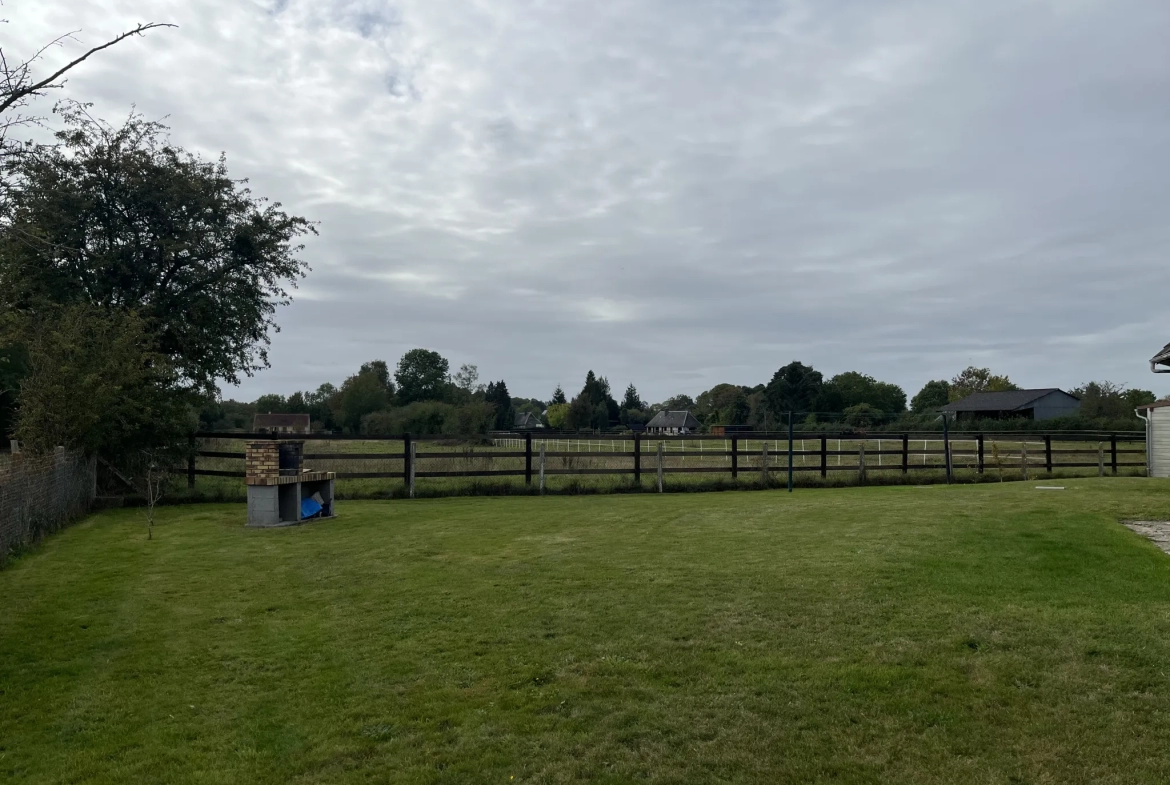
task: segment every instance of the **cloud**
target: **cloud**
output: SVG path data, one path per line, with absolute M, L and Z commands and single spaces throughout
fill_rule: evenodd
M 424 346 L 480 367 L 483 378 L 504 378 L 517 394 L 547 396 L 558 382 L 574 390 L 590 368 L 655 400 L 724 382 L 757 384 L 794 358 L 832 373 L 856 369 L 904 385 L 909 392 L 976 361 L 1029 386 L 1068 386 L 1095 377 L 1155 387 L 1144 360 L 1166 340 L 1162 294 L 1170 284 L 1166 261 L 1170 66 L 1163 54 L 1170 7 L 1133 0 L 926 2 L 623 0 L 601 4 L 419 0 L 103 2 L 8 7 L 10 37 L 24 49 L 77 26 L 90 44 L 144 19 L 180 24 L 104 53 L 70 79 L 68 93 L 115 119 L 135 105 L 148 116 L 168 116 L 177 142 L 210 155 L 226 150 L 233 175 L 250 177 L 254 189 L 321 223 L 306 253 L 314 271 L 281 314 L 270 369 L 230 393 L 249 398 L 339 381 L 364 361 Z

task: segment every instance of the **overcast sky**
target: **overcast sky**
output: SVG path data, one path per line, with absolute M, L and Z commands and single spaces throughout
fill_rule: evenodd
M 479 366 L 483 380 L 504 378 L 513 394 L 547 398 L 558 382 L 573 394 L 589 368 L 609 378 L 617 394 L 631 381 L 652 401 L 726 382 L 755 385 L 795 358 L 830 374 L 855 369 L 902 385 L 911 396 L 930 378 L 949 378 L 968 364 L 985 365 L 1025 386 L 1069 386 L 1101 378 L 1170 393 L 1170 383 L 1149 373 L 1147 359 L 1170 338 L 1166 309 L 1170 276 L 1170 4 L 1162 0 L 789 0 L 609 0 L 599 3 L 504 0 L 188 0 L 6 0 L 5 46 L 24 52 L 69 29 L 89 46 L 145 20 L 179 24 L 104 53 L 72 76 L 64 96 L 95 102 L 98 114 L 116 120 L 134 105 L 150 118 L 168 116 L 175 142 L 211 156 L 225 150 L 231 173 L 320 225 L 305 254 L 313 269 L 279 317 L 269 369 L 224 394 L 245 399 L 343 381 L 362 362 L 422 346 Z M 82 49 L 73 43 L 50 55 L 45 67 Z

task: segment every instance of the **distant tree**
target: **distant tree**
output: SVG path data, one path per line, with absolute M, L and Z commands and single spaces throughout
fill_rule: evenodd
M 604 428 L 620 420 L 620 407 L 611 395 L 609 383 L 605 377 L 597 377 L 591 369 L 587 374 L 585 382 L 581 391 L 572 403 L 568 420 L 570 428 Z M 597 415 L 597 406 L 604 406 L 606 414 L 604 418 Z M 604 424 L 599 424 L 604 419 Z
M 7 439 L 16 425 L 17 403 L 21 380 L 27 375 L 29 360 L 26 347 L 16 344 L 0 347 L 0 439 Z
M 622 402 L 620 406 L 620 411 L 637 410 L 641 410 L 646 408 L 646 403 L 640 397 L 636 388 L 632 382 L 627 388 Z
M 462 364 L 458 372 L 453 377 L 453 381 L 457 388 L 471 394 L 476 392 L 482 387 L 478 384 L 479 374 L 477 366 L 472 364 Z
M 1008 391 L 1021 389 L 1006 376 L 993 375 L 989 368 L 978 368 L 971 365 L 951 380 L 949 397 L 951 402 L 961 400 L 974 393 Z
M 547 418 L 549 427 L 554 429 L 561 430 L 567 428 L 570 405 L 567 403 L 551 403 L 547 410 Z
M 892 413 L 900 413 L 906 410 L 906 394 L 898 385 L 879 381 L 868 375 L 856 372 L 846 372 L 837 375 L 824 384 L 816 402 L 817 410 L 823 412 L 839 412 L 862 403 L 868 404 L 878 411 Z
M 747 389 L 738 385 L 724 383 L 718 385 L 699 395 L 695 403 L 694 413 L 701 422 L 708 425 L 723 424 L 747 424 L 751 414 L 751 409 L 747 394 Z
M 340 423 L 354 433 L 360 432 L 363 417 L 383 409 L 390 403 L 384 382 L 376 372 L 368 369 L 347 378 L 338 392 L 332 400 L 337 412 Z
M 943 380 L 934 380 L 927 382 L 911 402 L 911 410 L 916 413 L 928 413 L 933 412 L 950 402 L 950 382 Z
M 306 410 L 310 415 L 311 422 L 315 423 L 328 430 L 334 429 L 338 423 L 338 419 L 332 407 L 331 403 L 338 391 L 333 384 L 327 382 L 320 385 L 316 391 L 304 393 Z
M 767 404 L 777 422 L 781 421 L 789 411 L 803 413 L 811 411 L 823 387 L 823 377 L 821 373 L 799 362 L 792 362 L 775 373 L 765 392 Z
M 287 400 L 283 395 L 275 394 L 265 394 L 256 399 L 253 405 L 257 413 L 268 414 L 286 413 L 288 411 Z
M 564 392 L 561 386 L 558 384 L 553 394 L 550 404 L 566 404 L 567 400 Z
M 374 360 L 363 364 L 360 368 L 359 373 L 369 373 L 375 375 L 383 385 L 386 391 L 388 398 L 392 399 L 395 393 L 395 386 L 390 376 L 390 372 L 387 363 L 382 360 Z
M 883 414 L 881 410 L 874 406 L 868 403 L 859 403 L 846 408 L 843 413 L 845 424 L 854 427 L 868 427 L 880 423 L 883 418 Z
M 399 400 L 404 404 L 426 400 L 443 400 L 449 378 L 449 362 L 437 352 L 419 348 L 406 352 L 399 362 L 395 375 L 398 385 Z
M 489 382 L 485 394 L 485 402 L 494 407 L 494 430 L 511 430 L 515 424 L 515 415 L 512 406 L 512 400 L 504 381 L 500 380 L 499 382 Z
M 1071 390 L 1070 393 L 1081 400 L 1080 415 L 1084 417 L 1106 419 L 1126 419 L 1134 417 L 1134 411 L 1137 407 L 1155 402 L 1157 398 L 1151 391 L 1128 388 L 1124 385 L 1106 381 L 1089 382 Z
M 685 394 L 679 394 L 667 399 L 667 400 L 653 407 L 655 411 L 693 411 L 696 407 L 696 403 L 694 399 Z
M 586 396 L 582 394 L 575 397 L 568 407 L 566 418 L 566 427 L 571 430 L 584 430 L 592 427 L 595 409 Z

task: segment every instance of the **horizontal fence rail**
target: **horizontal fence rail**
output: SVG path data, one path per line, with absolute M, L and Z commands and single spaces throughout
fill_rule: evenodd
M 793 433 L 740 433 L 732 435 L 571 434 L 566 433 L 496 433 L 486 437 L 434 437 L 303 434 L 197 433 L 195 457 L 188 464 L 188 484 L 194 488 L 197 477 L 243 479 L 244 441 L 287 438 L 306 441 L 305 466 L 314 471 L 334 471 L 340 480 L 398 480 L 413 491 L 413 478 L 522 478 L 527 486 L 548 477 L 626 476 L 639 485 L 646 474 L 661 481 L 664 475 L 725 475 L 775 482 L 780 475 L 834 477 L 853 472 L 861 483 L 873 475 L 890 476 L 938 472 L 940 481 L 963 475 L 994 473 L 1002 479 L 1025 478 L 1067 470 L 1093 470 L 1086 474 L 1110 475 L 1144 473 L 1146 464 L 1145 436 L 1141 433 L 1059 432 L 952 433 L 856 434 Z

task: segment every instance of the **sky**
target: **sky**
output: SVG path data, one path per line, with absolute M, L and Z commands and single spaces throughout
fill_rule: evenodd
M 779 367 L 797 359 L 829 375 L 854 370 L 900 384 L 912 396 L 928 379 L 949 378 L 968 365 L 988 366 L 1024 387 L 1069 387 L 1100 378 L 1169 393 L 1170 380 L 1150 374 L 1147 361 L 1170 337 L 1165 305 L 1170 286 L 1170 4 L 1159 0 L 624 0 L 590 3 L 531 0 L 135 0 L 5 0 L 4 47 L 24 54 L 63 32 L 78 30 L 77 40 L 47 54 L 45 69 L 142 21 L 177 23 L 103 53 L 75 72 L 59 96 L 94 102 L 96 114 L 115 121 L 132 110 L 167 121 L 175 143 L 210 157 L 225 151 L 232 176 L 319 225 L 303 254 L 313 269 L 278 315 L 268 368 L 223 394 L 243 400 L 341 382 L 368 359 L 395 361 L 411 347 L 438 350 L 452 365 L 477 364 L 482 380 L 505 379 L 513 395 L 548 398 L 559 383 L 572 395 L 592 368 L 619 393 L 632 381 L 650 402 L 720 383 L 765 384 Z

